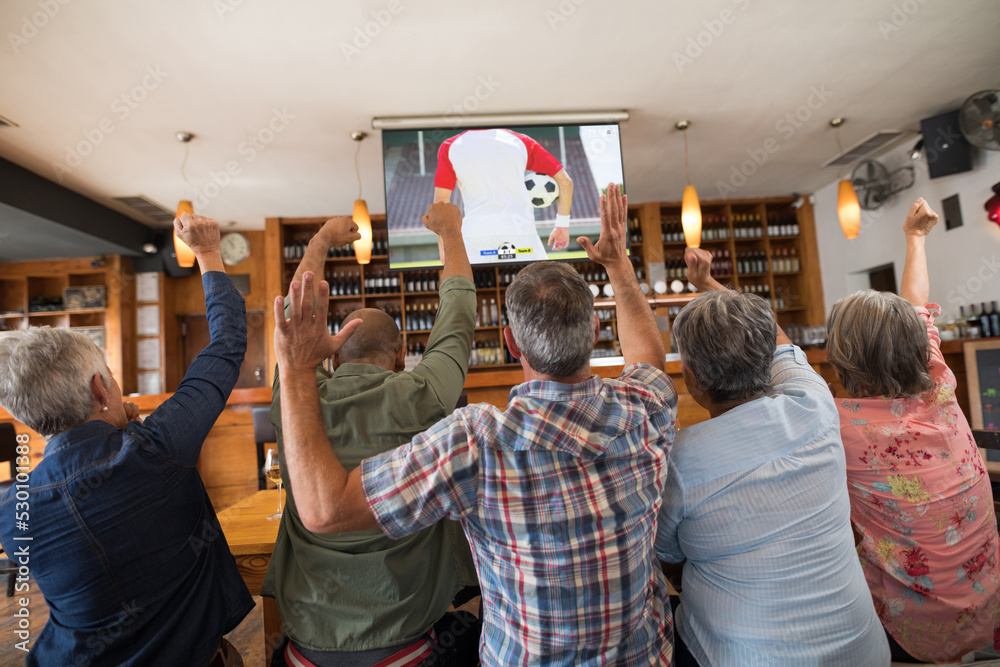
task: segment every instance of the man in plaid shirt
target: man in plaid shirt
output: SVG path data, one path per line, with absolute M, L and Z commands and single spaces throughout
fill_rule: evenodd
M 279 364 L 286 464 L 296 491 L 302 521 L 310 531 L 328 533 L 377 528 L 397 538 L 447 517 L 461 522 L 472 546 L 483 593 L 484 624 L 480 655 L 484 665 L 670 665 L 673 651 L 672 617 L 663 577 L 653 555 L 656 521 L 667 472 L 667 454 L 674 435 L 677 397 L 670 378 L 663 372 L 664 349 L 653 315 L 637 284 L 626 250 L 626 201 L 613 183 L 601 201 L 602 229 L 598 244 L 579 238 L 590 259 L 605 266 L 615 293 L 620 340 L 626 365 L 620 378 L 603 380 L 589 372 L 590 355 L 599 326 L 588 287 L 576 271 L 564 264 L 541 262 L 524 268 L 507 290 L 506 300 L 511 326 L 503 331 L 508 348 L 521 362 L 526 382 L 513 388 L 505 412 L 485 403 L 460 409 L 402 447 L 368 459 L 349 474 L 339 462 L 322 429 L 314 367 L 335 352 L 354 330 L 350 325 L 333 338 L 326 333 L 326 302 L 321 298 L 313 309 L 314 276 L 306 272 L 301 286 L 292 283 L 290 319 L 285 321 L 283 300 L 277 299 L 275 343 Z M 461 229 L 434 229 L 443 237 Z

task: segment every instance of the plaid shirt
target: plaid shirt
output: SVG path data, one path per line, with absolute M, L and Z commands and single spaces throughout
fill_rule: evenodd
M 646 364 L 629 365 L 619 379 L 603 380 L 595 376 L 579 384 L 532 381 L 513 388 L 506 412 L 484 403 L 458 410 L 406 445 L 362 462 L 362 482 L 367 501 L 384 532 L 396 539 L 447 517 L 461 521 L 474 551 L 485 611 L 481 656 L 483 665 L 670 665 L 673 649 L 673 624 L 665 584 L 653 554 L 657 515 L 667 474 L 667 454 L 674 435 L 677 397 L 670 377 Z

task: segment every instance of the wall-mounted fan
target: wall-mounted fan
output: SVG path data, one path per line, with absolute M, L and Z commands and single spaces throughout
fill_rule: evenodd
M 959 123 L 962 134 L 970 144 L 988 150 L 1000 151 L 1000 91 L 994 90 L 986 90 L 975 93 L 964 102 L 959 112 Z
M 914 185 L 914 167 L 906 165 L 890 173 L 882 163 L 875 160 L 860 163 L 851 173 L 851 181 L 857 194 L 860 206 L 864 210 L 875 210 L 886 204 L 898 193 Z

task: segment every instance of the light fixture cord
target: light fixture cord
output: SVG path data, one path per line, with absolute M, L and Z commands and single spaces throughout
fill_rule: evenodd
M 839 135 L 839 125 L 834 126 L 835 132 L 835 136 L 838 147 L 838 158 L 843 158 L 844 153 Z M 842 179 L 844 172 L 844 165 L 842 164 L 839 170 L 838 175 L 838 180 Z
M 189 156 L 190 142 L 184 142 L 185 152 L 181 167 L 181 174 L 183 179 L 192 189 L 195 195 L 195 199 L 199 199 L 197 187 L 189 180 L 186 174 L 186 166 Z
M 688 157 L 688 143 L 686 131 L 683 131 L 684 141 L 684 163 L 685 173 L 687 185 L 691 184 L 689 172 Z
M 360 139 L 357 143 L 357 146 L 355 158 L 355 166 L 359 189 L 358 199 L 363 199 L 362 194 L 362 182 L 360 174 L 359 161 L 359 157 L 361 145 Z

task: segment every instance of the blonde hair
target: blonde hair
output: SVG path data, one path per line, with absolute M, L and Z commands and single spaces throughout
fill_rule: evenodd
M 827 324 L 828 337 L 827 348 L 828 361 L 833 365 L 846 391 L 853 397 L 914 398 L 931 389 L 934 385 L 928 371 L 930 349 L 926 328 L 910 303 L 895 294 L 865 290 L 843 298 L 833 306 Z

